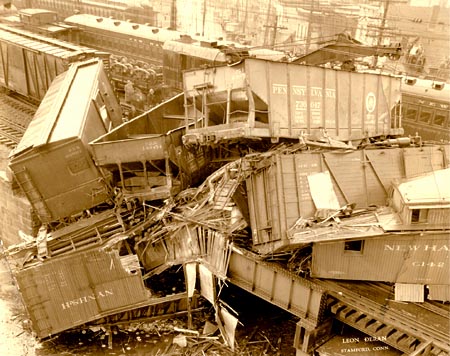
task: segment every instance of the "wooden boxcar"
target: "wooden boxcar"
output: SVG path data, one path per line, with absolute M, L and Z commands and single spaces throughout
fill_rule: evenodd
M 10 27 L 5 25 L 0 25 L 0 85 L 11 91 L 16 92 L 24 96 L 33 101 L 38 102 L 42 100 L 55 77 L 67 70 L 71 63 L 73 63 L 101 56 L 108 60 L 109 55 L 100 53 L 93 49 L 45 37 L 22 29 Z
M 205 171 L 207 164 L 206 156 L 202 149 L 195 152 L 188 151 L 182 144 L 182 136 L 184 132 L 184 97 L 182 93 L 125 123 L 98 138 L 90 143 L 94 160 L 98 166 L 106 168 L 114 174 L 116 183 L 122 190 L 123 195 L 148 200 L 164 199 L 174 195 L 197 181 Z
M 269 138 L 273 140 L 284 138 L 297 140 L 302 137 L 311 138 L 326 136 L 338 141 L 359 141 L 365 138 L 402 135 L 403 131 L 399 117 L 391 114 L 400 102 L 400 78 L 375 74 L 351 72 L 258 59 L 246 59 L 239 65 L 187 71 L 184 74 L 185 96 L 193 98 L 203 116 L 189 118 L 198 125 L 188 130 L 185 139 L 187 143 L 211 143 L 246 137 Z
M 337 232 L 334 236 L 317 238 L 313 242 L 312 265 L 312 273 L 313 277 L 355 280 L 364 280 L 403 283 L 450 285 L 450 187 L 448 183 L 450 179 L 450 168 L 439 170 L 400 182 L 393 182 L 393 191 L 390 197 L 390 204 L 398 218 L 383 222 L 380 218 L 376 224 L 384 230 L 369 237 L 362 234 L 351 239 L 346 239 Z M 370 225 L 367 219 L 366 226 Z
M 17 147 L 11 152 L 9 164 L 14 176 L 42 222 L 46 223 L 65 218 L 95 206 L 107 200 L 109 196 L 109 185 L 104 175 L 96 166 L 90 155 L 88 143 L 122 122 L 120 107 L 114 95 L 103 66 L 103 62 L 98 59 L 72 65 L 70 69 L 55 79 L 34 117 Z
M 39 338 L 47 338 L 58 333 L 100 318 L 132 308 L 149 301 L 150 294 L 144 285 L 139 268 L 139 262 L 135 255 L 120 256 L 117 250 L 104 251 L 101 247 L 57 258 L 53 258 L 42 263 L 17 271 L 15 276 L 23 298 L 32 322 L 33 329 Z M 134 265 L 126 262 L 130 258 L 134 259 Z
M 369 237 L 361 239 L 334 241 L 314 242 L 313 246 L 311 274 L 315 277 L 324 278 L 354 280 L 379 281 L 397 283 L 448 285 L 450 280 L 449 256 L 450 242 L 450 234 L 448 230 L 443 232 L 432 231 L 422 232 L 387 233 L 380 236 Z
M 246 181 L 251 225 L 254 248 L 264 254 L 289 246 L 292 242 L 288 236 L 288 232 L 298 219 L 314 217 L 316 210 L 307 176 L 321 172 L 329 172 L 333 188 L 340 206 L 354 203 L 356 209 L 368 207 L 372 205 L 385 205 L 389 196 L 388 193 L 395 179 L 411 177 L 419 174 L 449 167 L 450 145 L 425 147 L 396 148 L 384 149 L 371 149 L 347 152 L 330 152 L 302 153 L 283 155 L 273 155 L 257 164 L 254 171 Z

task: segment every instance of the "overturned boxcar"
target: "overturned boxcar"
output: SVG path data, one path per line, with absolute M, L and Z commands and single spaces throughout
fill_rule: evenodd
M 109 178 L 96 166 L 90 155 L 88 142 L 107 132 L 111 128 L 121 123 L 121 110 L 105 73 L 102 60 L 94 60 L 73 64 L 70 69 L 55 79 L 18 145 L 11 153 L 9 159 L 9 166 L 16 180 L 41 221 L 47 223 L 63 219 L 104 202 L 110 198 Z
M 330 189 L 334 190 L 337 200 L 337 204 L 340 208 L 352 203 L 356 209 L 371 207 L 371 205 L 385 205 L 394 179 L 413 177 L 419 174 L 449 167 L 450 145 L 437 145 L 426 147 L 393 148 L 381 149 L 368 149 L 355 151 L 305 152 L 284 155 L 276 154 L 252 163 L 254 171 L 246 181 L 251 226 L 254 249 L 262 253 L 268 253 L 287 248 L 293 248 L 295 243 L 288 234 L 300 218 L 307 219 L 315 216 L 317 208 L 314 200 L 316 192 L 323 192 L 325 188 L 312 184 L 318 180 L 310 179 L 317 173 L 326 173 L 329 177 Z
M 105 62 L 109 62 L 109 54 L 105 53 L 101 53 L 93 49 L 46 37 L 21 29 L 0 24 L 0 51 L 2 55 L 0 57 L 0 85 L 11 91 L 16 92 L 24 96 L 34 102 L 40 102 L 44 97 L 54 78 L 68 69 L 71 63 L 87 60 L 93 58 L 103 58 Z
M 377 74 L 359 73 L 256 59 L 247 59 L 237 65 L 185 71 L 184 76 L 184 92 L 202 114 L 188 119 L 196 125 L 188 129 L 184 138 L 186 144 L 209 144 L 241 138 L 268 138 L 275 140 L 284 138 L 297 140 L 302 137 L 306 139 L 319 140 L 325 137 L 341 141 L 358 141 L 368 138 L 403 135 L 398 107 L 400 100 L 400 78 Z
M 189 151 L 182 145 L 182 136 L 185 132 L 184 99 L 184 95 L 181 93 L 154 108 L 108 132 L 90 143 L 94 160 L 98 166 L 103 167 L 114 175 L 114 185 L 120 188 L 124 197 L 132 197 L 147 200 L 165 199 L 176 194 L 199 180 L 204 174 L 208 163 L 205 152 L 201 148 L 195 151 Z

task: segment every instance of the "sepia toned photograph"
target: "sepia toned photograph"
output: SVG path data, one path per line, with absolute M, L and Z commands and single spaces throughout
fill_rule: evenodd
M 0 356 L 19 356 L 450 356 L 450 0 L 0 0 Z

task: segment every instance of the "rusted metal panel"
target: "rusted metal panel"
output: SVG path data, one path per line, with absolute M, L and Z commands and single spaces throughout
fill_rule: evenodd
M 371 137 L 386 134 L 401 133 L 401 129 L 397 131 L 391 125 L 390 109 L 400 97 L 400 79 L 391 77 L 378 75 L 349 72 L 309 66 L 291 65 L 285 63 L 267 62 L 264 72 L 256 60 L 246 60 L 246 71 L 250 86 L 257 95 L 268 93 L 267 97 L 261 96 L 262 99 L 269 103 L 269 122 L 274 133 L 277 129 L 280 133 L 274 136 L 286 137 L 299 136 L 303 133 L 312 134 L 324 128 L 331 137 L 341 140 L 349 140 L 361 138 L 367 136 Z M 269 83 L 269 90 L 265 89 L 260 93 L 261 76 Z M 253 85 L 254 76 L 258 76 L 257 85 Z
M 121 263 L 121 258 L 115 250 L 108 252 L 101 249 L 97 249 L 48 260 L 31 267 L 18 271 L 16 276 L 24 301 L 29 313 L 33 324 L 33 328 L 39 338 L 45 338 L 60 332 L 99 318 L 115 313 L 125 307 L 133 307 L 148 300 L 150 295 L 144 286 L 141 275 L 139 270 L 127 271 Z
M 242 250 L 234 249 L 231 255 L 227 276 L 230 282 L 295 315 L 299 317 L 307 319 L 316 325 L 321 321 L 323 311 L 324 291 L 312 283 L 307 280 L 289 273 L 285 270 L 274 265 L 261 261 L 257 257 Z
M 399 283 L 433 284 L 448 285 L 450 280 L 449 258 L 450 236 L 449 232 L 418 232 L 405 234 L 386 234 L 382 236 L 362 239 L 352 245 L 347 241 L 321 243 L 317 242 L 313 244 L 311 276 L 321 278 L 394 282 Z

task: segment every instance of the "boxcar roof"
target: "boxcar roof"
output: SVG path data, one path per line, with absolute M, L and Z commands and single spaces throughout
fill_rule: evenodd
M 55 78 L 28 127 L 20 142 L 13 152 L 12 156 L 16 155 L 28 149 L 55 142 L 75 137 L 80 137 L 85 121 L 86 111 L 89 106 L 92 95 L 93 87 L 98 84 L 96 79 L 102 62 L 95 60 L 79 63 L 77 63 L 71 66 L 68 71 Z
M 28 49 L 50 54 L 53 56 L 59 57 L 63 59 L 68 59 L 84 53 L 95 53 L 95 50 L 88 47 L 80 46 L 67 42 L 42 36 L 25 30 L 15 28 L 0 24 L 0 36 L 1 42 L 8 42 L 17 46 L 21 46 Z
M 435 204 L 441 207 L 443 203 L 450 206 L 450 168 L 439 170 L 414 178 L 408 180 L 402 183 L 398 183 L 397 188 L 402 196 L 405 203 L 410 204 Z
M 65 19 L 64 22 L 69 24 L 89 27 L 95 29 L 109 31 L 138 37 L 138 38 L 160 42 L 162 43 L 168 40 L 179 39 L 182 33 L 177 31 L 145 25 L 103 17 L 87 14 L 79 14 L 77 15 L 73 15 Z

